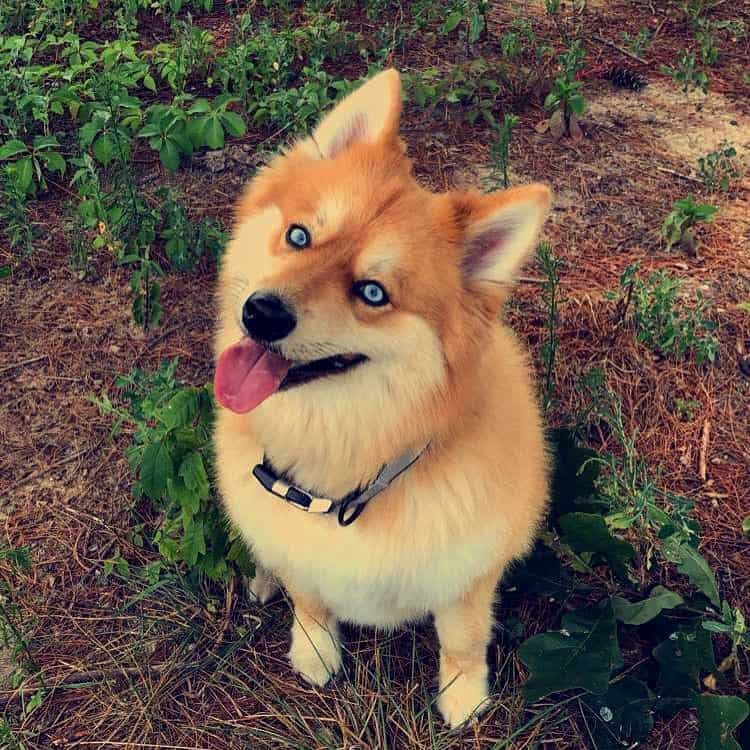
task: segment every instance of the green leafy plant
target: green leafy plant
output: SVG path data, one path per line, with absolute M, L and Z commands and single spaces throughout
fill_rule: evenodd
M 678 60 L 676 68 L 664 65 L 660 67 L 661 72 L 669 76 L 676 82 L 680 84 L 684 93 L 697 89 L 707 93 L 709 86 L 709 78 L 705 72 L 697 67 L 695 55 L 687 51 L 683 51 Z
M 60 144 L 56 137 L 52 135 L 46 136 L 34 136 L 32 147 L 27 146 L 23 141 L 11 139 L 0 146 L 0 162 L 9 162 L 7 174 L 12 178 L 18 190 L 24 193 L 35 193 L 37 188 L 47 190 L 47 183 L 44 176 L 44 171 L 54 171 L 62 176 L 66 167 L 66 162 L 59 150 Z
M 696 40 L 699 45 L 701 55 L 701 59 L 704 65 L 712 66 L 716 64 L 719 56 L 719 51 L 713 33 L 713 27 L 711 23 L 707 21 L 702 21 L 696 34 Z
M 696 293 L 694 306 L 686 309 L 682 304 L 682 283 L 680 279 L 664 271 L 653 272 L 645 282 L 638 273 L 639 263 L 629 264 L 621 276 L 618 307 L 620 320 L 625 321 L 629 309 L 632 309 L 632 324 L 636 332 L 637 339 L 662 356 L 685 356 L 688 351 L 694 352 L 697 364 L 714 361 L 718 350 L 718 341 L 711 333 L 715 328 L 715 324 L 705 317 L 707 304 L 700 292 Z
M 572 118 L 578 118 L 583 115 L 585 108 L 584 96 L 580 93 L 583 83 L 575 77 L 582 68 L 585 54 L 577 39 L 564 54 L 559 56 L 558 60 L 560 71 L 553 81 L 552 89 L 546 98 L 544 104 L 545 108 L 552 113 L 552 117 L 561 116 L 565 134 L 570 136 Z
M 228 528 L 213 488 L 213 461 L 211 439 L 214 409 L 211 386 L 195 387 L 179 384 L 175 377 L 177 359 L 162 364 L 156 372 L 148 373 L 138 369 L 115 380 L 125 406 L 117 406 L 106 396 L 96 402 L 102 411 L 115 417 L 115 432 L 128 424 L 133 432 L 133 440 L 127 452 L 131 467 L 138 478 L 133 488 L 133 495 L 146 499 L 159 514 L 159 520 L 151 540 L 167 563 L 183 564 L 189 575 L 206 577 L 213 580 L 226 580 L 236 566 L 247 574 L 252 574 L 252 564 L 246 548 L 237 534 Z M 124 570 L 124 565 L 113 559 L 111 570 L 118 565 Z
M 199 99 L 189 108 L 187 113 L 190 118 L 186 131 L 195 147 L 207 146 L 212 149 L 219 149 L 224 147 L 225 135 L 236 137 L 244 135 L 246 128 L 242 117 L 227 108 L 232 104 L 241 100 L 237 97 L 224 94 L 217 97 L 210 103 L 205 99 Z
M 692 229 L 699 224 L 711 222 L 718 211 L 718 207 L 707 204 L 696 203 L 692 194 L 684 199 L 677 200 L 674 204 L 671 212 L 665 219 L 661 228 L 661 235 L 666 242 L 668 250 L 678 243 L 692 242 Z
M 520 121 L 518 117 L 511 113 L 506 113 L 500 126 L 495 128 L 497 138 L 490 147 L 490 152 L 492 167 L 488 180 L 493 188 L 501 186 L 507 189 L 509 185 L 508 175 L 509 149 L 513 131 Z
M 509 28 L 500 39 L 500 49 L 501 57 L 497 66 L 496 74 L 502 88 L 511 96 L 513 107 L 520 108 L 537 91 L 541 90 L 543 83 L 549 76 L 549 69 L 553 60 L 551 48 L 537 37 L 529 20 L 523 17 L 514 17 Z
M 648 50 L 651 44 L 652 36 L 650 30 L 646 27 L 642 27 L 636 34 L 631 36 L 628 32 L 621 32 L 621 39 L 625 47 L 637 56 L 642 56 L 644 52 Z
M 441 34 L 448 35 L 460 29 L 465 29 L 467 43 L 472 44 L 478 41 L 487 27 L 487 14 L 489 4 L 487 0 L 453 0 L 446 10 L 447 14 L 440 30 Z
M 209 254 L 218 260 L 227 241 L 227 236 L 212 219 L 203 219 L 197 224 L 191 222 L 183 205 L 177 201 L 169 190 L 161 188 L 157 195 L 162 200 L 161 217 L 162 227 L 159 232 L 159 237 L 165 241 L 164 250 L 171 265 L 179 270 L 191 270 L 203 255 Z
M 33 250 L 34 233 L 26 211 L 28 196 L 18 183 L 12 169 L 6 164 L 0 173 L 0 224 L 11 248 L 19 248 L 21 256 L 28 256 Z
M 30 629 L 30 623 L 24 621 L 23 616 L 18 606 L 14 603 L 13 592 L 8 584 L 0 577 L 0 648 L 5 650 L 16 668 L 11 677 L 11 683 L 16 687 L 27 673 L 36 673 L 39 669 L 29 649 L 26 632 Z M 17 548 L 0 545 L 0 565 L 7 570 L 10 576 L 15 576 L 31 567 L 31 560 L 28 547 Z
M 697 551 L 699 527 L 690 516 L 690 504 L 657 487 L 635 450 L 635 437 L 625 432 L 619 400 L 606 388 L 601 372 L 588 375 L 583 386 L 591 402 L 587 417 L 606 421 L 624 450 L 623 458 L 596 454 L 579 446 L 573 433 L 556 429 L 550 436 L 558 454 L 552 485 L 553 500 L 549 531 L 541 535 L 543 543 L 511 578 L 508 596 L 518 587 L 554 601 L 561 599 L 562 619 L 558 628 L 532 637 L 521 644 L 518 655 L 530 672 L 524 692 L 528 703 L 553 696 L 554 705 L 579 712 L 593 748 L 631 747 L 647 738 L 653 727 L 655 715 L 670 716 L 680 708 L 697 708 L 700 727 L 699 747 L 734 748 L 733 731 L 747 715 L 747 702 L 737 697 L 699 692 L 703 684 L 716 686 L 715 675 L 729 668 L 730 657 L 716 665 L 711 634 L 731 635 L 738 648 L 745 648 L 746 630 L 740 612 L 721 600 L 711 568 Z M 627 598 L 604 591 L 595 604 L 570 610 L 566 600 L 577 590 L 599 590 L 589 562 L 608 567 L 625 581 L 631 580 L 629 568 L 636 560 L 635 551 L 617 532 L 635 526 L 641 560 L 652 560 L 656 550 L 666 564 L 675 564 L 701 592 L 686 597 L 657 584 L 644 596 L 641 591 Z M 652 659 L 647 669 L 628 671 L 619 639 L 632 630 L 652 644 Z M 578 575 L 572 579 L 560 565 L 560 559 Z M 691 551 L 679 557 L 674 550 Z
M 176 171 L 179 167 L 182 156 L 192 156 L 194 145 L 187 132 L 188 119 L 184 111 L 177 105 L 159 105 L 149 108 L 146 125 L 138 133 L 138 137 L 148 139 L 148 143 L 151 148 L 159 153 L 160 160 L 164 167 L 171 171 Z
M 721 142 L 716 150 L 712 151 L 698 159 L 698 174 L 707 190 L 728 190 L 732 179 L 740 178 L 740 172 L 735 160 L 737 153 L 736 149 L 732 143 L 725 139 Z
M 175 43 L 159 43 L 144 53 L 144 58 L 152 61 L 159 75 L 176 94 L 183 94 L 189 77 L 194 73 L 203 74 L 207 72 L 213 44 L 213 36 L 210 32 L 189 23 L 179 22 L 176 26 L 176 38 Z

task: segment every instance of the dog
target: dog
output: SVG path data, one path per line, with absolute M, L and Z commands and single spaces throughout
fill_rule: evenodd
M 219 273 L 214 390 L 218 406 L 215 433 L 217 479 L 227 514 L 252 550 L 258 566 L 250 590 L 265 602 L 283 585 L 295 608 L 289 657 L 292 666 L 307 682 L 321 687 L 342 667 L 339 621 L 388 629 L 433 615 L 440 646 L 438 707 L 446 723 L 454 728 L 488 707 L 487 647 L 491 637 L 495 592 L 506 565 L 528 552 L 547 508 L 549 459 L 529 365 L 521 346 L 499 318 L 506 290 L 535 242 L 551 205 L 549 188 L 538 183 L 493 193 L 465 192 L 432 193 L 417 183 L 399 130 L 402 96 L 400 75 L 391 68 L 372 77 L 325 114 L 313 132 L 274 158 L 251 180 L 237 206 L 234 229 Z

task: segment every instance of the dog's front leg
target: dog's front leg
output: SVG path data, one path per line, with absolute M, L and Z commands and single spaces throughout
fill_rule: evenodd
M 456 602 L 435 612 L 435 623 L 440 643 L 440 693 L 437 703 L 443 718 L 452 728 L 460 725 L 474 714 L 479 714 L 488 707 L 488 679 L 487 650 L 492 628 L 492 608 L 496 585 L 499 577 L 498 573 L 480 579 Z
M 341 652 L 337 621 L 318 600 L 298 591 L 294 586 L 290 586 L 285 583 L 285 587 L 292 599 L 294 612 L 294 621 L 292 626 L 289 659 L 292 666 L 305 680 L 314 685 L 323 686 L 341 667 Z

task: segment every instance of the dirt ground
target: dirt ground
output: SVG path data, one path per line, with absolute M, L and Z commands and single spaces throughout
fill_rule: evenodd
M 253 747 L 285 747 L 283 737 L 299 738 L 293 746 L 324 746 L 334 736 L 346 747 L 582 748 L 581 730 L 572 721 L 509 735 L 524 711 L 515 695 L 524 671 L 513 652 L 496 646 L 500 700 L 475 728 L 447 741 L 420 712 L 435 681 L 435 640 L 429 624 L 390 636 L 347 629 L 347 646 L 354 656 L 351 680 L 327 693 L 304 687 L 285 664 L 290 613 L 284 601 L 259 608 L 246 601 L 240 586 L 192 594 L 173 580 L 144 597 L 134 582 L 103 580 L 102 561 L 120 553 L 135 565 L 155 558 L 133 543 L 133 528 L 147 518 L 130 494 L 132 479 L 124 454 L 128 436 L 110 438 L 111 423 L 88 398 L 114 392 L 114 377 L 135 367 L 155 368 L 163 358 L 180 357 L 180 378 L 198 385 L 212 378 L 213 265 L 206 260 L 193 274 L 170 274 L 163 280 L 164 323 L 146 336 L 131 323 L 129 274 L 101 254 L 84 281 L 72 271 L 64 218 L 68 190 L 57 189 L 32 204 L 31 213 L 40 236 L 35 252 L 0 283 L 0 351 L 2 450 L 0 454 L 0 541 L 32 549 L 33 568 L 10 580 L 29 629 L 29 643 L 51 695 L 29 716 L 21 709 L 38 685 L 32 678 L 18 691 L 3 686 L 3 657 L 0 651 L 0 709 L 29 750 L 76 747 L 245 748 L 247 726 L 254 725 Z M 589 367 L 603 365 L 623 403 L 627 427 L 638 430 L 637 447 L 664 486 L 692 498 L 703 530 L 703 553 L 717 573 L 722 594 L 737 607 L 750 601 L 750 548 L 740 524 L 750 513 L 750 379 L 738 366 L 750 347 L 750 315 L 736 306 L 750 299 L 750 177 L 709 198 L 722 209 L 713 223 L 701 229 L 697 254 L 663 249 L 657 230 L 676 199 L 703 192 L 695 171 L 696 160 L 727 138 L 736 144 L 745 175 L 750 175 L 750 93 L 742 78 L 750 52 L 746 38 L 722 54 L 707 94 L 684 95 L 673 81 L 658 72 L 660 62 L 673 62 L 685 39 L 683 27 L 667 20 L 643 65 L 604 43 L 590 41 L 584 79 L 587 104 L 581 139 L 554 139 L 534 128 L 546 116 L 538 100 L 524 107 L 511 149 L 512 182 L 539 180 L 551 183 L 557 200 L 544 234 L 563 261 L 555 422 L 560 424 L 582 404 L 577 382 Z M 645 269 L 669 269 L 709 299 L 719 326 L 720 354 L 714 366 L 659 360 L 613 324 L 613 303 L 606 299 L 627 264 L 638 258 Z M 469 127 L 456 111 L 440 108 L 433 114 L 406 103 L 403 130 L 420 178 L 437 190 L 477 183 L 487 173 L 489 132 L 484 126 Z M 182 188 L 194 218 L 209 215 L 228 220 L 239 185 L 255 167 L 254 151 L 263 134 L 251 132 L 220 156 L 203 157 L 175 177 L 162 174 L 157 163 L 142 165 L 144 185 L 155 175 Z M 508 318 L 537 360 L 546 321 L 533 263 L 509 303 Z M 587 3 L 581 18 L 601 38 L 617 41 L 620 31 L 654 23 L 647 3 Z M 695 717 L 685 712 L 659 724 L 645 748 L 691 748 L 696 734 Z M 510 597 L 498 614 L 523 618 L 530 634 L 548 628 L 551 615 L 534 604 Z M 603 76 L 612 63 L 631 65 L 649 80 L 643 92 L 617 90 Z M 436 48 L 419 45 L 393 56 L 396 67 L 442 62 Z M 510 20 L 505 3 L 492 3 L 490 30 L 496 36 Z M 688 420 L 675 415 L 675 398 L 692 399 L 699 404 Z M 385 681 L 400 705 L 418 707 L 400 714 L 376 691 Z M 388 738 L 370 734 L 363 706 L 391 733 Z M 702 437 L 709 424 L 706 479 L 699 472 Z M 220 12 L 195 21 L 219 29 L 229 22 Z M 607 435 L 591 435 L 593 448 L 618 450 Z M 15 264 L 15 254 L 0 241 L 0 265 Z M 721 8 L 750 23 L 750 8 Z

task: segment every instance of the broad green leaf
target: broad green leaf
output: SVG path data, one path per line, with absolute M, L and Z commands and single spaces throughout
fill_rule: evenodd
M 169 140 L 173 142 L 182 154 L 188 155 L 192 155 L 193 151 L 193 143 L 189 137 L 185 129 L 180 129 L 172 132 L 168 137 Z
M 0 147 L 0 160 L 5 160 L 13 157 L 21 153 L 27 152 L 28 150 L 25 144 L 19 140 L 14 139 L 8 141 L 1 146 Z
M 33 174 L 33 163 L 31 157 L 21 159 L 15 163 L 15 180 L 18 188 L 24 192 L 28 192 L 32 186 Z
M 219 149 L 224 147 L 224 131 L 221 123 L 217 115 L 210 115 L 204 132 L 205 142 L 211 149 Z
M 159 149 L 160 160 L 167 169 L 173 172 L 178 169 L 180 162 L 180 157 L 179 152 L 172 140 L 166 140 L 162 147 Z
M 53 151 L 46 151 L 39 154 L 39 158 L 44 162 L 47 169 L 57 172 L 62 175 L 65 171 L 66 166 L 66 162 L 59 152 Z
M 510 571 L 507 579 L 504 583 L 503 590 L 511 592 L 516 590 L 524 593 L 547 597 L 557 601 L 564 601 L 575 588 L 575 584 L 557 556 L 547 548 L 539 544 L 533 554 L 525 559 Z
M 146 74 L 143 79 L 143 83 L 146 88 L 151 91 L 156 93 L 156 84 L 153 78 L 150 74 Z
M 203 555 L 206 551 L 206 547 L 203 522 L 197 518 L 193 518 L 185 527 L 181 546 L 181 551 L 184 558 L 187 563 L 192 566 L 196 564 L 199 556 Z
M 584 608 L 564 615 L 560 631 L 546 633 L 532 637 L 523 643 L 519 650 L 519 656 L 531 673 L 525 688 L 526 700 L 532 703 L 550 694 L 575 688 L 580 688 L 595 694 L 602 694 L 607 691 L 612 670 L 622 666 L 622 658 L 617 639 L 616 623 L 609 600 L 602 606 Z
M 221 114 L 220 117 L 221 122 L 229 135 L 236 137 L 242 136 L 246 131 L 246 126 L 241 116 L 233 112 L 228 111 Z
M 143 455 L 140 472 L 140 482 L 146 494 L 154 500 L 158 500 L 164 494 L 167 484 L 167 479 L 174 476 L 174 468 L 172 458 L 168 444 L 163 439 L 147 445 Z
M 455 30 L 460 23 L 462 19 L 462 15 L 460 11 L 455 11 L 446 18 L 441 30 L 443 34 L 448 34 Z
M 211 112 L 211 106 L 209 102 L 204 98 L 200 98 L 194 102 L 188 110 L 188 114 L 203 114 Z
M 92 148 L 94 155 L 100 163 L 106 166 L 112 161 L 114 154 L 114 143 L 111 137 L 107 135 L 102 135 L 95 141 Z
M 35 150 L 42 150 L 60 146 L 58 139 L 53 135 L 48 136 L 38 136 L 34 138 L 33 145 Z
M 184 481 L 186 486 L 193 491 L 202 499 L 208 498 L 209 492 L 209 485 L 208 478 L 201 455 L 196 452 L 190 452 L 183 460 L 180 466 L 179 475 Z
M 667 539 L 661 547 L 665 556 L 670 562 L 676 563 L 679 572 L 687 576 L 696 587 L 709 598 L 716 607 L 720 607 L 720 597 L 714 573 L 707 562 L 697 550 L 687 543 L 681 543 L 677 540 Z
M 138 133 L 138 137 L 153 137 L 160 136 L 161 132 L 159 128 L 156 124 L 151 123 L 144 126 Z
M 170 400 L 161 415 L 161 419 L 169 429 L 190 425 L 195 417 L 198 406 L 198 401 L 197 392 L 192 388 L 183 388 L 176 393 Z
M 590 460 L 598 456 L 594 451 L 580 446 L 572 432 L 565 429 L 556 429 L 551 432 L 549 438 L 555 449 L 555 460 L 551 491 L 553 507 L 552 512 L 555 517 L 575 511 L 589 511 L 595 509 L 593 505 L 580 502 L 581 499 L 589 498 L 596 493 L 595 483 L 599 470 L 598 465 Z
M 622 577 L 627 576 L 627 568 L 626 563 L 634 557 L 635 551 L 629 543 L 613 536 L 607 527 L 603 517 L 596 514 L 575 512 L 562 516 L 559 520 L 560 527 L 563 533 L 562 541 L 567 544 L 577 553 L 597 553 L 605 557 L 613 571 Z
M 733 736 L 734 731 L 747 717 L 750 710 L 750 706 L 744 699 L 734 696 L 727 696 L 703 694 L 696 697 L 700 730 L 695 750 L 743 750 Z
M 167 492 L 169 497 L 173 502 L 177 503 L 182 510 L 189 515 L 194 515 L 200 510 L 200 499 L 196 493 L 188 488 L 183 479 L 170 477 L 167 481 Z
M 653 712 L 654 696 L 645 683 L 632 677 L 626 677 L 610 685 L 605 695 L 597 696 L 589 694 L 583 697 L 582 701 L 590 709 L 590 713 L 584 712 L 584 717 L 596 750 L 621 750 L 625 747 L 631 747 L 648 737 L 653 727 Z
M 701 675 L 712 672 L 716 666 L 710 633 L 700 627 L 700 619 L 696 619 L 689 627 L 675 630 L 669 637 L 653 649 L 653 654 L 660 667 L 657 690 L 658 709 L 668 714 L 692 705 Z
M 662 610 L 676 607 L 685 602 L 681 596 L 657 585 L 647 599 L 631 603 L 623 598 L 616 596 L 612 597 L 612 604 L 615 617 L 620 621 L 628 625 L 641 625 L 655 618 Z

